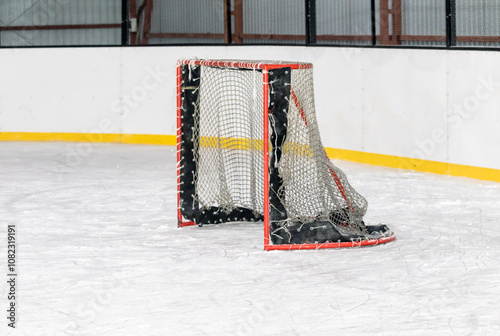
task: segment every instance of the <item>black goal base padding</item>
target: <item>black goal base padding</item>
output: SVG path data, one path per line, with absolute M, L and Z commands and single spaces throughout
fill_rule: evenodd
M 271 240 L 275 245 L 286 244 L 316 244 L 342 242 L 349 242 L 381 238 L 390 236 L 392 233 L 388 226 L 382 224 L 365 226 L 364 224 L 360 227 L 361 233 L 355 234 L 344 234 L 338 231 L 332 223 L 328 221 L 315 222 L 302 224 L 299 223 L 291 225 L 283 225 L 283 223 L 272 223 L 271 227 L 278 228 L 271 232 Z
M 205 208 L 194 211 L 184 211 L 182 212 L 185 217 L 186 218 L 201 226 L 205 224 L 215 224 L 231 222 L 246 222 L 250 221 L 254 222 L 263 221 L 264 219 L 263 215 L 255 212 L 250 209 L 242 207 L 236 207 L 229 211 L 222 209 L 219 207 L 208 207 L 210 208 Z
M 271 221 L 270 237 L 273 244 L 277 245 L 286 244 L 315 244 L 358 241 L 374 239 L 378 239 L 391 236 L 392 232 L 387 225 L 365 225 L 362 221 L 359 228 L 360 233 L 354 234 L 347 234 L 339 232 L 331 221 L 317 221 L 306 223 L 301 223 L 297 222 L 290 224 L 285 221 Z M 237 207 L 229 211 L 216 207 L 210 207 L 191 211 L 182 211 L 185 218 L 191 220 L 200 226 L 207 224 L 216 224 L 232 222 L 262 222 L 264 218 L 263 214 L 257 213 L 250 209 L 242 207 Z M 339 224 L 337 218 L 333 217 L 336 224 Z

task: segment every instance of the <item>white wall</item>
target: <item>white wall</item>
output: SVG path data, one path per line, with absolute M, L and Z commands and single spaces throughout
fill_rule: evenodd
M 0 49 L 0 132 L 52 132 L 150 134 L 175 134 L 175 96 L 176 74 L 175 63 L 178 58 L 218 58 L 295 60 L 314 63 L 316 105 L 324 146 L 330 147 L 500 169 L 500 110 L 500 52 L 388 49 L 372 49 L 312 47 L 231 46 L 226 47 L 71 48 L 49 49 Z

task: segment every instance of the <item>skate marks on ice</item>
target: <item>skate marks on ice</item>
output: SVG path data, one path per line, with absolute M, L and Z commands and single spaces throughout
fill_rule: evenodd
M 398 236 L 394 243 L 365 248 L 312 251 L 263 251 L 262 224 L 232 224 L 176 229 L 176 202 L 175 147 L 93 144 L 91 154 L 69 167 L 64 159 L 67 143 L 0 143 L 0 212 L 3 228 L 14 221 L 19 231 L 19 320 L 17 330 L 0 329 L 7 335 L 310 335 L 400 335 L 404 329 L 404 335 L 494 335 L 499 333 L 500 293 L 500 184 L 356 164 L 343 161 L 334 162 L 347 174 L 350 182 L 369 202 L 367 224 L 388 223 Z M 7 299 L 1 298 L 0 303 L 4 307 Z

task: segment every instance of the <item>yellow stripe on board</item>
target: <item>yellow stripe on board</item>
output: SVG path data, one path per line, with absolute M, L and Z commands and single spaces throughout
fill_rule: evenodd
M 207 136 L 201 136 L 199 145 L 200 147 L 217 148 L 238 149 L 247 150 L 263 150 L 263 140 L 256 139 L 240 138 L 211 137 Z
M 478 167 L 427 160 L 408 158 L 388 155 L 369 153 L 357 151 L 340 149 L 326 148 L 327 155 L 332 159 L 339 159 L 380 166 L 425 172 L 438 174 L 472 178 L 482 180 L 500 182 L 500 170 L 496 169 Z
M 481 180 L 500 182 L 500 170 L 471 166 L 410 158 L 340 149 L 326 148 L 327 155 L 333 159 L 339 159 L 374 165 L 439 174 L 473 178 Z M 113 134 L 71 133 L 41 133 L 19 132 L 0 132 L 0 141 L 59 141 L 105 143 L 115 143 L 161 145 L 176 145 L 176 136 L 170 135 Z M 256 140 L 227 138 L 221 142 L 221 147 L 237 149 L 262 149 L 262 141 Z M 200 145 L 208 147 L 218 147 L 217 139 L 211 137 L 202 137 Z M 298 153 L 310 153 L 308 146 L 296 144 L 292 149 Z
M 238 138 L 214 137 L 204 136 L 200 138 L 200 147 L 215 148 L 237 149 L 248 150 L 263 150 L 263 140 L 258 139 Z M 312 156 L 312 151 L 308 145 L 296 143 L 285 143 L 284 147 L 284 151 L 288 152 L 292 152 L 297 155 Z M 271 144 L 269 141 L 269 148 L 271 148 Z
M 131 134 L 111 134 L 89 133 L 40 133 L 18 132 L 0 132 L 0 141 L 57 141 L 80 142 L 103 143 L 116 143 L 139 144 L 166 145 L 176 145 L 176 136 L 170 135 L 153 135 Z

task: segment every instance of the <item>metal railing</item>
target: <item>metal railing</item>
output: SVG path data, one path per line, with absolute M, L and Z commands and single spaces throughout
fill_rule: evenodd
M 0 0 L 0 46 L 112 45 L 223 44 L 273 44 L 379 46 L 413 46 L 450 48 L 459 47 L 475 47 L 500 48 L 500 1 L 496 0 L 275 0 L 271 2 L 264 0 L 186 0 L 180 1 L 154 0 Z

